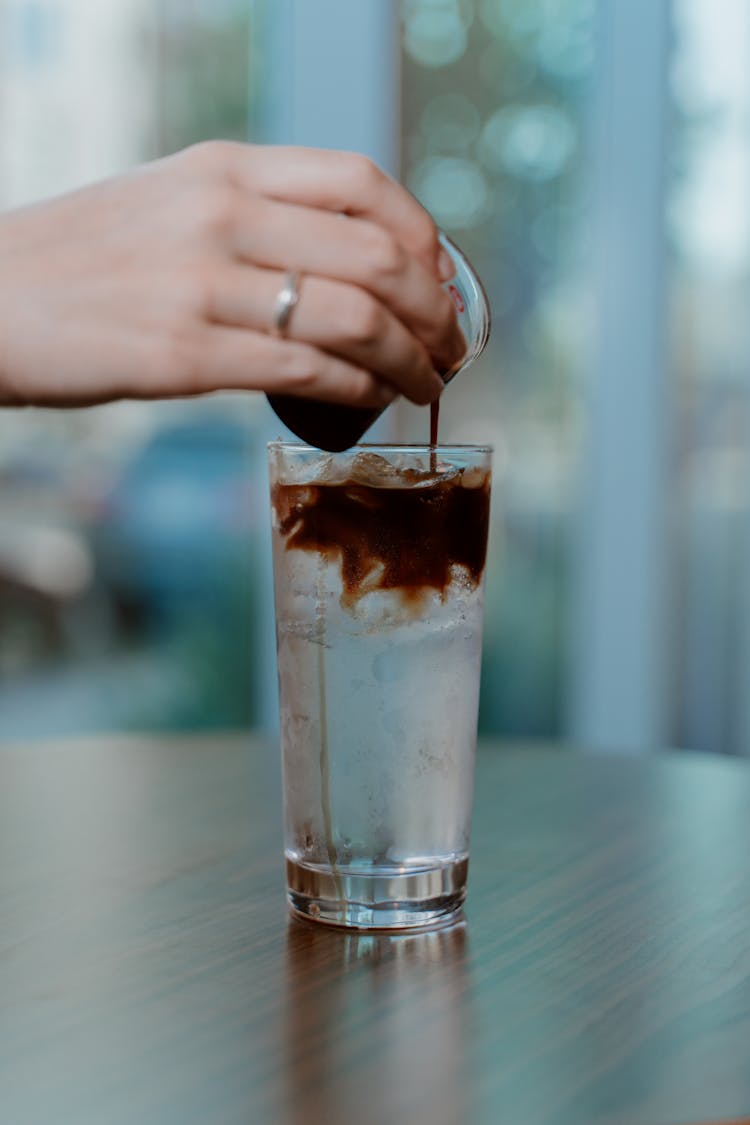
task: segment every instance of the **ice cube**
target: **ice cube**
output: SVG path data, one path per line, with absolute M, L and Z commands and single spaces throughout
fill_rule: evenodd
M 354 458 L 350 470 L 350 479 L 357 483 L 374 487 L 393 487 L 404 483 L 402 472 L 381 455 L 369 452 L 359 452 Z
M 464 469 L 461 478 L 461 487 L 468 489 L 475 489 L 484 487 L 488 480 L 488 473 L 487 469 L 477 466 Z
M 423 488 L 433 486 L 456 478 L 460 472 L 454 465 L 441 461 L 433 466 L 429 466 L 427 455 L 423 467 L 415 467 L 412 457 L 406 457 L 403 464 L 394 463 L 380 455 L 368 451 L 358 453 L 353 460 L 350 471 L 350 479 L 357 484 L 383 488 Z
M 440 461 L 419 473 L 414 475 L 414 479 L 410 483 L 412 487 L 428 487 L 443 483 L 454 479 L 459 475 L 460 470 L 450 463 Z
M 345 460 L 332 455 L 325 455 L 320 462 L 308 468 L 305 483 L 320 485 L 335 485 L 343 483 L 348 477 L 348 466 Z

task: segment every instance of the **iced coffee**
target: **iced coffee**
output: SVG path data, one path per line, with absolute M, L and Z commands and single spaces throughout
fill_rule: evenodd
M 364 928 L 410 928 L 447 922 L 460 910 L 466 888 L 480 668 L 483 587 L 489 518 L 491 453 L 483 447 L 360 447 L 334 456 L 291 442 L 270 445 L 270 467 L 288 895 L 292 908 L 302 915 L 334 924 Z

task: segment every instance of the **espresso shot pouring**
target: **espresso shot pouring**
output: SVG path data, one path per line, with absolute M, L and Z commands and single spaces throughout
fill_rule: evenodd
M 364 408 L 321 402 L 287 395 L 269 394 L 269 402 L 278 416 L 291 431 L 304 442 L 330 452 L 341 452 L 354 446 L 378 419 L 386 407 Z M 450 277 L 442 284 L 454 306 L 458 323 L 466 344 L 466 350 L 460 360 L 439 372 L 446 385 L 478 357 L 485 348 L 490 333 L 490 313 L 488 300 L 479 279 L 470 263 L 455 244 L 442 231 L 439 235 L 441 248 L 450 267 Z M 283 335 L 301 296 L 299 273 L 290 273 L 279 293 L 275 310 L 275 331 Z M 431 404 L 430 444 L 436 445 L 438 437 L 437 422 L 439 398 Z

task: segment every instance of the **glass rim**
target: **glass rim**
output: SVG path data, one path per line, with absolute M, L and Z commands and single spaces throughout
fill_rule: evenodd
M 338 452 L 328 452 L 317 447 L 303 442 L 284 439 L 277 439 L 267 443 L 268 451 L 279 450 L 283 452 L 293 452 L 318 454 L 324 457 L 340 457 L 348 455 L 359 450 L 370 452 L 429 454 L 434 452 L 449 453 L 454 452 L 458 455 L 470 453 L 494 454 L 494 446 L 486 444 L 458 443 L 439 443 L 433 446 L 429 443 L 407 442 L 369 442 L 357 443 L 346 450 Z

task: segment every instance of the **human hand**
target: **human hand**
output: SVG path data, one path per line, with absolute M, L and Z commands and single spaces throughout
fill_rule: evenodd
M 330 151 L 210 141 L 78 192 L 0 217 L 0 404 L 85 405 L 122 397 L 149 398 L 199 394 L 220 389 L 256 389 L 366 407 L 382 407 L 399 393 L 422 405 L 437 398 L 444 386 L 434 366 L 447 369 L 461 358 L 465 345 L 451 301 L 438 282 L 450 276 L 432 220 L 408 193 L 362 156 Z M 274 304 L 289 270 L 300 271 L 299 297 L 284 339 L 272 335 Z

